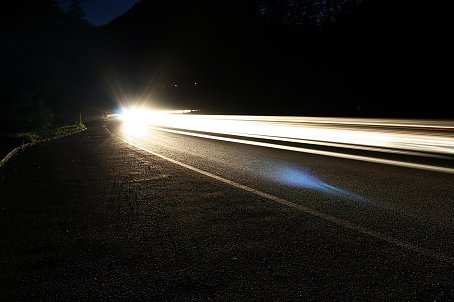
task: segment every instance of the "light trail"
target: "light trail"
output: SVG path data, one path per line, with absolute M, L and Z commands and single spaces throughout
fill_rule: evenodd
M 258 142 L 249 140 L 229 138 L 226 137 L 209 135 L 162 128 L 154 128 L 154 129 L 167 132 L 184 135 L 216 140 L 252 145 L 262 147 L 278 149 L 292 151 L 296 152 L 307 153 L 325 156 L 335 157 L 347 159 L 363 161 L 381 164 L 384 164 L 409 168 L 454 174 L 454 168 L 443 167 L 425 164 L 421 164 L 401 161 L 378 158 L 367 156 L 354 155 L 337 152 L 324 151 L 311 149 L 277 144 Z
M 251 137 L 263 137 L 278 141 L 298 142 L 318 144 L 323 143 L 335 143 L 339 146 L 345 145 L 350 148 L 355 145 L 366 147 L 372 147 L 386 149 L 386 153 L 395 150 L 413 151 L 454 155 L 454 123 L 436 124 L 432 121 L 419 124 L 414 121 L 392 121 L 356 119 L 323 119 L 288 117 L 227 116 L 181 115 L 162 116 L 151 121 L 152 125 L 157 126 L 218 134 Z
M 390 153 L 402 155 L 436 158 L 447 161 L 454 158 L 454 121 L 418 120 L 341 118 L 288 117 L 284 116 L 253 116 L 178 114 L 165 112 L 148 112 L 133 110 L 120 115 L 126 126 L 131 122 L 136 130 L 139 123 L 143 127 L 151 127 L 163 130 L 178 131 L 182 134 L 242 143 L 254 139 L 268 140 L 263 146 L 274 147 L 287 143 L 282 149 L 296 149 L 309 149 L 293 146 L 289 147 L 288 143 L 295 144 L 314 145 L 357 150 Z M 369 156 L 338 156 L 342 152 L 334 152 L 316 151 L 320 154 L 410 167 L 452 173 L 454 169 L 450 168 L 443 168 L 430 165 L 410 164 L 397 161 L 371 159 Z M 255 145 L 257 141 L 252 140 Z

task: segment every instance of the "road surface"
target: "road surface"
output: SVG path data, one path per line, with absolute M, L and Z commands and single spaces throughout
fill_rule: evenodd
M 207 139 L 155 130 L 133 137 L 111 123 L 107 129 L 94 124 L 84 133 L 41 145 L 21 153 L 0 171 L 2 210 L 1 223 L 3 268 L 1 278 L 3 298 L 67 300 L 86 299 L 221 300 L 226 301 L 262 300 L 365 300 L 446 301 L 454 299 L 454 223 L 453 174 L 398 166 Z
M 148 128 L 147 132 L 137 136 L 123 131 L 121 122 L 108 126 L 116 135 L 132 145 L 223 182 L 237 189 L 242 189 L 260 195 L 268 194 L 273 197 L 267 199 L 284 199 L 280 203 L 285 203 L 295 208 L 308 207 L 302 212 L 309 212 L 313 210 L 321 215 L 326 214 L 358 226 L 358 231 L 362 227 L 398 238 L 409 239 L 420 247 L 434 249 L 447 256 L 454 256 L 452 245 L 445 245 L 454 236 L 451 228 L 454 224 L 454 170 L 448 168 L 448 172 L 431 171 L 415 168 L 401 167 L 379 163 L 374 163 L 302 152 L 296 152 L 214 139 L 201 138 L 153 127 Z M 452 161 L 444 160 L 447 167 Z

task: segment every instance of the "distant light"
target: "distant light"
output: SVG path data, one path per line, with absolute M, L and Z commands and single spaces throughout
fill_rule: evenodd
M 165 123 L 166 120 L 173 121 L 177 115 L 191 113 L 197 110 L 153 110 L 149 108 L 141 107 L 132 107 L 130 108 L 123 108 L 120 113 L 115 115 L 118 120 L 122 121 L 122 129 L 125 134 L 129 136 L 138 137 L 147 135 L 149 132 L 148 128 L 152 125 L 157 125 Z M 172 114 L 174 118 L 171 117 Z
M 174 84 L 174 87 L 178 87 L 178 84 Z
M 121 114 L 119 115 L 119 119 L 123 121 L 122 128 L 123 132 L 127 135 L 137 137 L 143 136 L 147 133 L 149 118 L 150 111 L 145 109 L 139 108 L 133 108 L 129 109 L 123 109 Z

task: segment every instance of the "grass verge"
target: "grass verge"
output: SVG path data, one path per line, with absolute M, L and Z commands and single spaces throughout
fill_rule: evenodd
M 0 149 L 0 167 L 4 165 L 8 159 L 18 151 L 27 147 L 43 141 L 47 141 L 76 133 L 82 131 L 86 129 L 86 126 L 82 123 L 77 124 L 69 125 L 44 130 L 23 132 L 5 135 L 4 137 L 0 137 L 0 146 L 2 146 Z

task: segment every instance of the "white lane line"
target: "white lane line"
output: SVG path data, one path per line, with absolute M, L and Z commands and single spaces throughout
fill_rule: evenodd
M 189 136 L 192 136 L 204 138 L 224 141 L 258 146 L 270 148 L 286 150 L 304 153 L 309 153 L 319 155 L 355 160 L 356 160 L 403 167 L 445 173 L 454 174 L 454 168 L 443 167 L 431 165 L 414 163 L 392 160 L 356 155 L 328 151 L 316 150 L 306 148 L 268 143 L 239 139 L 223 137 L 212 135 L 188 132 L 179 130 L 167 129 L 156 127 L 149 127 L 156 130 Z
M 105 127 L 108 132 L 117 138 L 130 145 L 136 148 L 147 152 L 155 156 L 195 172 L 219 181 L 255 195 L 275 202 L 285 206 L 299 210 L 305 213 L 332 223 L 341 227 L 352 230 L 385 242 L 393 244 L 421 255 L 429 257 L 439 261 L 445 262 L 450 264 L 454 264 L 454 257 L 442 254 L 432 250 L 418 246 L 409 242 L 371 230 L 343 219 L 332 216 L 319 211 L 290 201 L 252 188 L 222 177 L 170 158 L 128 141 L 120 136 L 113 133 Z

